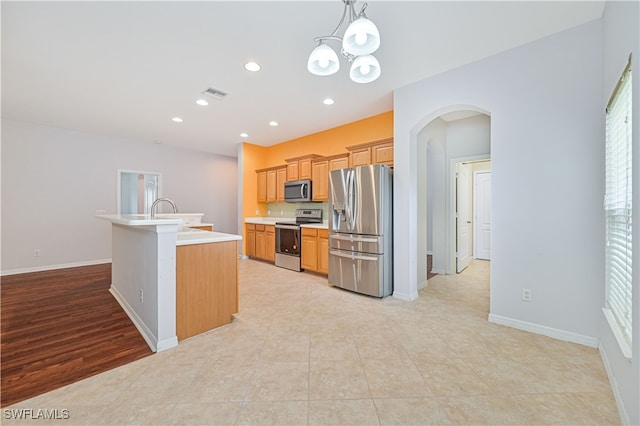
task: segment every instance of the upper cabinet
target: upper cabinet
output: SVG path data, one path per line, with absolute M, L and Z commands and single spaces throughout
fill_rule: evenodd
M 321 156 L 314 154 L 310 154 L 304 156 L 287 159 L 284 160 L 287 162 L 287 181 L 294 181 L 312 179 L 312 160 Z
M 327 201 L 329 188 L 328 181 L 328 177 L 329 171 L 348 167 L 349 153 L 345 153 L 332 156 L 317 158 L 312 161 L 313 201 Z
M 381 140 L 355 145 L 347 147 L 345 148 L 350 152 L 349 165 L 352 167 L 371 164 L 386 164 L 393 167 L 394 143 L 393 138 L 389 138 Z
M 278 166 L 265 169 L 256 170 L 257 176 L 257 201 L 261 203 L 284 202 L 284 183 L 286 179 L 286 166 Z

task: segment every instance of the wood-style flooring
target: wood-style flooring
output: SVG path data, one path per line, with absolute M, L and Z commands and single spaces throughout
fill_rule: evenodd
M 6 276 L 1 278 L 1 324 L 0 339 L 1 361 L 1 406 L 7 406 L 153 354 L 136 328 L 108 290 L 111 282 L 111 264 L 97 265 Z

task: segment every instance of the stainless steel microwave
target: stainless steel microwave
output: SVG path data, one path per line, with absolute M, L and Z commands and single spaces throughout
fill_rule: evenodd
M 303 180 L 299 181 L 286 182 L 284 185 L 284 194 L 286 202 L 312 202 L 312 182 L 309 180 Z

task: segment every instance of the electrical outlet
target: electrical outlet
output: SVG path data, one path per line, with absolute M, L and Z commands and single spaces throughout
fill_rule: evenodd
M 143 301 L 143 289 L 140 289 L 139 292 L 139 296 L 141 304 Z
M 267 216 L 270 216 L 271 214 L 270 210 L 267 211 Z
M 281 217 L 282 216 L 284 215 L 284 211 L 282 209 L 280 212 Z
M 33 252 L 33 256 L 35 257 L 39 257 L 40 255 L 40 251 L 39 249 L 35 249 Z
M 522 300 L 530 302 L 532 300 L 531 295 L 531 291 L 532 290 L 523 288 L 522 291 Z
M 260 210 L 258 209 L 256 209 L 255 214 L 258 215 L 260 214 Z

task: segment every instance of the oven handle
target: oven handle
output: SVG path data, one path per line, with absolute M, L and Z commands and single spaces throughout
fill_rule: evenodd
M 294 230 L 298 230 L 301 228 L 297 225 L 276 225 L 274 226 L 278 229 L 287 229 Z
M 379 259 L 376 257 L 360 255 L 346 254 L 339 252 L 341 251 L 334 250 L 330 250 L 330 254 L 333 255 L 350 259 L 355 260 L 361 260 L 376 261 Z

